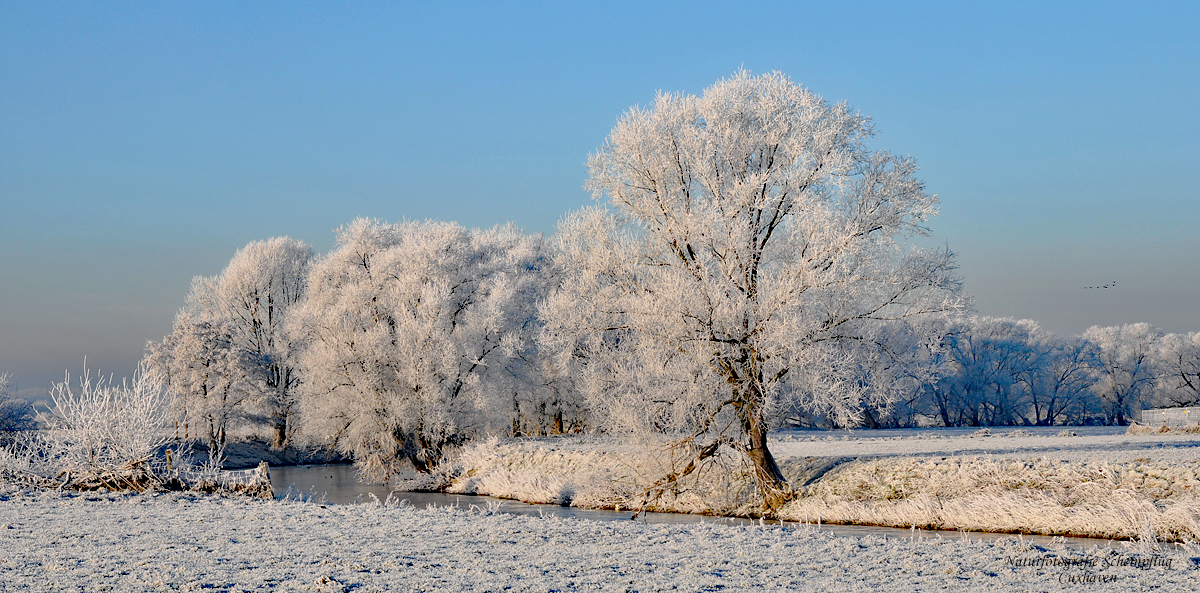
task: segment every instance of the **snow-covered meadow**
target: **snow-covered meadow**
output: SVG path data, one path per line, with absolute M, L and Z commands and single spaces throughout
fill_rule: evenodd
M 55 493 L 8 492 L 0 498 L 0 590 L 56 591 L 257 590 L 304 591 L 380 591 L 384 590 L 515 591 L 791 590 L 816 591 L 949 589 L 953 590 L 1054 591 L 1079 584 L 1098 591 L 1193 590 L 1200 586 L 1200 547 L 1136 544 L 1079 549 L 1056 543 L 1042 546 L 1015 538 L 987 542 L 959 537 L 898 538 L 837 536 L 811 529 L 705 523 L 647 524 L 633 521 L 605 522 L 511 515 L 482 508 L 416 508 L 406 504 L 327 505 L 173 494 L 143 495 L 62 495 Z

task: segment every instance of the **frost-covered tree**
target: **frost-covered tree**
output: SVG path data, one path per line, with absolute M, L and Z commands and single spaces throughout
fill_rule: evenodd
M 953 329 L 946 334 L 949 370 L 942 382 L 949 384 L 942 388 L 949 394 L 944 408 L 939 411 L 947 425 L 985 426 L 990 425 L 1011 425 L 1021 420 L 1028 406 L 1041 361 L 1036 345 L 1041 332 L 1035 321 L 1008 318 L 973 317 L 955 320 L 952 324 Z
M 1034 423 L 1038 425 L 1050 425 L 1083 422 L 1096 408 L 1096 399 L 1092 389 L 1098 379 L 1099 351 L 1095 345 L 1079 337 L 1067 337 L 1047 334 L 1041 337 L 1035 345 L 1039 350 L 1035 381 L 1031 391 L 1030 405 Z
M 393 225 L 360 218 L 339 230 L 336 249 L 312 268 L 307 297 L 294 311 L 289 326 L 296 338 L 309 344 L 300 360 L 306 376 L 303 387 L 306 425 L 316 436 L 352 455 L 368 475 L 385 479 L 407 463 L 426 471 L 440 462 L 447 448 L 483 431 L 507 431 L 515 394 L 529 388 L 526 382 L 537 324 L 535 304 L 545 290 L 545 268 L 548 264 L 543 241 L 509 226 L 472 231 L 452 223 L 408 222 Z
M 1190 406 L 1200 404 L 1200 331 L 1184 334 L 1168 334 L 1162 338 L 1159 356 L 1162 366 L 1160 381 L 1165 403 L 1175 406 Z
M 863 427 L 867 428 L 906 427 L 919 425 L 918 416 L 929 413 L 924 409 L 927 385 L 936 383 L 945 369 L 937 363 L 942 336 L 933 330 L 942 328 L 946 324 L 922 323 L 893 323 L 885 325 L 873 335 L 871 347 L 842 348 L 842 359 L 837 361 L 838 377 L 859 398 L 860 416 L 826 416 L 794 403 L 780 424 L 826 428 Z
M 220 275 L 194 278 L 188 300 L 188 309 L 198 320 L 228 328 L 231 345 L 260 364 L 244 366 L 246 376 L 241 378 L 241 390 L 255 390 L 249 403 L 256 404 L 272 430 L 274 447 L 286 447 L 294 429 L 295 391 L 300 379 L 294 359 L 299 348 L 283 330 L 288 309 L 304 296 L 313 250 L 304 243 L 284 236 L 264 241 L 252 242 L 238 251 Z
M 8 393 L 9 373 L 0 374 L 0 432 L 12 432 L 32 429 L 36 427 L 36 415 L 31 403 L 23 399 L 11 398 Z
M 880 403 L 874 411 L 871 406 L 864 406 L 864 426 L 871 428 L 898 427 L 911 427 L 925 425 L 935 414 L 930 406 L 931 386 L 937 386 L 949 369 L 946 364 L 946 332 L 952 329 L 945 318 L 928 318 L 917 323 L 891 323 L 878 348 L 866 350 L 876 362 L 875 369 L 864 372 L 864 379 L 871 390 L 879 393 L 874 400 Z
M 1083 338 L 1098 346 L 1100 363 L 1099 372 L 1100 378 L 1096 388 L 1099 395 L 1104 402 L 1109 421 L 1118 425 L 1126 425 L 1132 413 L 1139 412 L 1144 399 L 1152 394 L 1158 374 L 1158 348 L 1162 335 L 1162 331 L 1146 323 L 1106 327 L 1092 326 L 1083 334 Z
M 1043 330 L 1032 320 L 986 317 L 962 317 L 932 324 L 940 327 L 941 343 L 932 356 L 937 378 L 924 386 L 924 398 L 917 408 L 939 418 L 944 426 L 970 426 L 1024 424 L 1048 425 L 1082 420 L 1097 409 L 1093 390 L 1099 363 L 1096 347 L 1087 340 L 1057 336 Z
M 554 359 L 543 355 L 540 349 L 531 348 L 525 350 L 507 365 L 520 387 L 514 390 L 512 396 L 512 425 L 511 432 L 513 436 L 537 436 L 581 432 L 589 427 L 589 412 L 575 385 L 568 368 L 558 365 Z M 544 292 L 537 299 L 544 298 Z
M 856 365 L 844 365 L 849 350 L 874 347 L 886 323 L 963 309 L 950 252 L 904 247 L 905 237 L 929 234 L 923 223 L 936 212 L 936 197 L 925 193 L 912 159 L 870 150 L 863 144 L 872 134 L 871 121 L 842 104 L 831 104 L 778 73 L 755 77 L 743 71 L 708 88 L 702 97 L 661 93 L 651 108 L 633 108 L 620 119 L 603 147 L 589 158 L 589 190 L 610 206 L 585 208 L 560 222 L 557 242 L 563 267 L 563 283 L 546 305 L 547 343 L 573 362 L 592 407 L 612 429 L 682 434 L 701 460 L 726 445 L 742 453 L 751 464 L 765 504 L 774 508 L 787 497 L 788 486 L 767 446 L 767 432 L 778 411 L 794 403 L 850 421 L 861 415 L 862 391 L 855 381 Z
M 235 345 L 233 331 L 226 322 L 202 320 L 183 310 L 176 318 L 172 332 L 160 342 L 149 344 L 145 362 L 177 393 L 181 424 L 176 431 L 179 438 L 191 438 L 194 434 L 203 435 L 212 452 L 224 450 L 229 424 L 246 418 L 247 413 L 245 403 L 262 390 L 262 385 L 248 385 L 245 378 L 255 376 L 255 370 L 263 362 Z

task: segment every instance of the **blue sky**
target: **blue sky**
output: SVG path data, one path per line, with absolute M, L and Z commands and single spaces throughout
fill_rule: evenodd
M 917 157 L 926 186 L 943 200 L 934 235 L 959 253 L 962 274 L 981 314 L 1030 317 L 1057 332 L 1078 333 L 1090 325 L 1147 321 L 1170 331 L 1200 331 L 1200 114 L 1200 10 L 1195 3 L 921 3 L 596 3 L 421 3 L 339 6 L 329 3 L 68 4 L 0 1 L 0 370 L 14 373 L 22 391 L 40 388 L 83 365 L 128 375 L 148 341 L 165 335 L 194 275 L 217 273 L 239 247 L 252 240 L 287 234 L 328 251 L 336 227 L 362 215 L 388 220 L 438 218 L 481 227 L 512 221 L 530 231 L 551 233 L 559 216 L 586 203 L 584 162 L 628 106 L 649 103 L 657 90 L 696 93 L 742 66 L 754 72 L 781 71 L 830 100 L 845 102 L 876 120 L 874 146 Z M 1119 284 L 1106 292 L 1082 288 L 1112 281 Z

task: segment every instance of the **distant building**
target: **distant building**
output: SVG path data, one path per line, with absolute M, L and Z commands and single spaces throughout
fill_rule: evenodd
M 1179 427 L 1200 423 L 1200 407 L 1182 407 L 1178 408 L 1168 408 L 1148 409 L 1141 412 L 1141 424 L 1154 427 L 1162 426 Z

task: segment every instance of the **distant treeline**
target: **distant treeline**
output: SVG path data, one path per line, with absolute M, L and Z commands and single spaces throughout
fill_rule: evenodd
M 898 366 L 890 373 L 874 373 L 864 368 L 864 381 L 894 381 L 915 369 L 916 380 L 888 405 L 875 410 L 864 406 L 862 426 L 873 427 L 1049 425 L 1124 425 L 1138 420 L 1139 411 L 1145 408 L 1190 406 L 1200 403 L 1200 332 L 1170 335 L 1145 323 L 1090 328 L 1081 336 L 1061 336 L 1042 330 L 1034 320 L 974 316 L 926 320 L 913 328 L 927 332 L 922 340 L 908 341 L 909 350 L 890 360 Z M 833 422 L 795 410 L 785 421 L 798 425 L 831 427 Z

